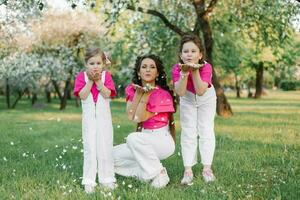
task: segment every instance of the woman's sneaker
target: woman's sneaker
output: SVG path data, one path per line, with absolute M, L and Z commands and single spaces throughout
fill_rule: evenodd
M 216 178 L 215 177 L 211 169 L 205 169 L 207 170 L 203 170 L 202 175 L 205 182 L 207 183 L 215 181 Z
M 188 185 L 192 184 L 193 178 L 193 172 L 191 171 L 185 171 L 184 174 L 183 179 L 182 177 L 181 184 L 184 185 Z
M 84 188 L 86 193 L 89 194 L 93 193 L 95 190 L 95 186 L 89 185 L 85 185 Z
M 169 182 L 170 181 L 169 177 L 165 168 L 163 168 L 164 171 L 159 173 L 156 177 L 152 180 L 151 185 L 152 186 L 155 188 L 162 188 L 166 186 Z

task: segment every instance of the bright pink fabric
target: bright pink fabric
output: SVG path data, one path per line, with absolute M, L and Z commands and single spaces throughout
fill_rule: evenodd
M 212 67 L 209 63 L 205 63 L 203 67 L 199 69 L 199 72 L 201 80 L 208 83 L 208 87 L 211 87 L 212 83 Z M 172 75 L 173 83 L 177 82 L 180 78 L 180 69 L 179 64 L 175 64 L 172 69 Z M 188 79 L 187 86 L 187 90 L 195 94 L 196 93 L 192 79 L 192 76 L 190 72 Z
M 79 93 L 81 90 L 86 84 L 84 76 L 84 72 L 79 72 L 77 76 L 76 77 L 74 87 L 74 94 L 75 96 L 79 96 Z M 117 93 L 116 92 L 115 86 L 111 75 L 107 70 L 105 74 L 105 79 L 104 86 L 111 90 L 111 94 L 110 97 L 115 97 Z M 91 91 L 93 98 L 94 102 L 97 102 L 99 92 L 95 83 L 92 86 Z
M 163 127 L 167 125 L 168 125 L 169 119 L 169 113 L 175 112 L 173 104 L 173 99 L 169 92 L 159 87 L 158 88 L 153 90 L 150 95 L 146 106 L 146 110 L 155 114 L 154 116 L 143 122 L 143 128 L 148 129 L 155 129 Z M 135 89 L 134 88 L 131 84 L 126 87 L 125 91 L 126 97 L 126 101 L 132 101 L 135 93 Z

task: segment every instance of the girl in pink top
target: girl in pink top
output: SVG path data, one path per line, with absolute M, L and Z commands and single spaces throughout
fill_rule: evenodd
M 82 183 L 85 187 L 85 191 L 88 193 L 94 192 L 96 175 L 98 172 L 98 179 L 101 186 L 110 189 L 114 189 L 115 185 L 114 169 L 113 162 L 113 131 L 110 107 L 110 98 L 115 97 L 116 93 L 115 87 L 110 73 L 104 70 L 105 65 L 109 64 L 110 62 L 105 55 L 100 49 L 96 48 L 97 49 L 87 49 L 85 56 L 85 64 L 86 70 L 78 74 L 75 80 L 74 95 L 80 97 L 82 106 L 82 130 L 84 154 L 83 173 Z
M 182 184 L 191 184 L 193 179 L 192 166 L 197 163 L 197 155 L 198 137 L 199 139 L 199 148 L 203 169 L 202 174 L 205 182 L 215 181 L 215 177 L 211 168 L 215 147 L 214 120 L 216 109 L 216 96 L 214 88 L 212 84 L 212 66 L 204 60 L 203 50 L 200 41 L 196 36 L 190 35 L 186 35 L 182 37 L 179 53 L 180 63 L 173 66 L 172 75 L 176 93 L 180 96 L 180 109 L 181 133 L 181 145 L 183 162 L 185 169 L 184 175 L 181 181 Z
M 168 184 L 169 178 L 166 170 L 162 165 L 160 160 L 165 159 L 174 153 L 175 147 L 175 129 L 173 115 L 174 110 L 173 98 L 167 85 L 163 64 L 157 56 L 153 55 L 146 55 L 137 59 L 134 71 L 133 83 L 126 87 L 127 115 L 130 120 L 139 124 L 138 128 L 142 131 L 129 134 L 125 143 L 114 147 L 114 155 L 115 173 L 125 176 L 132 176 L 145 181 L 151 181 L 151 185 L 156 188 L 162 188 Z

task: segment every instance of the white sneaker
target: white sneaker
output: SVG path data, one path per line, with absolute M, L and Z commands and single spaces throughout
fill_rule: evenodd
M 184 175 L 181 181 L 181 184 L 184 185 L 192 185 L 193 177 L 193 172 L 191 171 L 188 171 L 184 172 Z
M 86 193 L 89 194 L 93 193 L 95 191 L 95 187 L 91 185 L 85 185 L 84 188 Z
M 152 186 L 155 188 L 162 188 L 166 186 L 169 182 L 170 181 L 169 177 L 165 168 L 163 168 L 164 172 L 163 173 L 161 172 L 152 180 L 151 185 Z
M 202 173 L 203 178 L 206 183 L 212 182 L 215 181 L 216 178 L 215 177 L 212 171 L 213 170 L 204 170 Z
M 113 182 L 109 183 L 101 183 L 100 186 L 101 187 L 108 190 L 114 190 L 116 188 L 116 184 Z

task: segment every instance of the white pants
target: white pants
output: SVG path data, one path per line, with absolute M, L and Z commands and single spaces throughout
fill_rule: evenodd
M 96 175 L 98 172 L 98 177 L 99 183 L 108 183 L 115 182 L 113 160 L 113 133 L 112 120 L 110 108 L 110 104 L 109 99 L 105 99 L 101 94 L 98 95 L 98 99 L 96 103 L 94 103 L 93 98 L 90 93 L 86 100 L 82 100 L 82 130 L 84 153 L 83 173 L 83 177 L 82 184 L 87 185 L 91 185 L 95 186 Z M 102 74 L 102 82 L 105 76 Z
M 114 158 L 115 172 L 123 176 L 130 176 L 135 177 L 141 180 L 148 180 L 152 179 L 159 174 L 163 167 L 160 161 L 167 158 L 173 154 L 175 150 L 175 145 L 167 126 L 161 128 L 152 130 L 148 129 L 143 129 L 142 132 L 135 132 L 128 135 L 127 139 L 125 144 L 118 145 L 114 147 Z
M 211 165 L 213 160 L 215 146 L 214 119 L 216 111 L 216 96 L 214 87 L 210 87 L 202 96 L 199 96 L 187 91 L 185 95 L 180 98 L 180 119 L 182 131 L 181 132 L 181 147 L 184 167 L 191 167 L 197 163 L 197 156 L 198 136 L 199 138 L 199 148 L 201 159 L 201 163 L 204 165 Z

